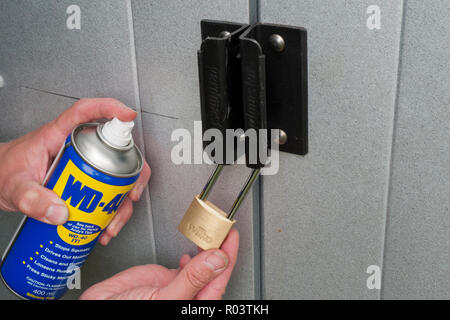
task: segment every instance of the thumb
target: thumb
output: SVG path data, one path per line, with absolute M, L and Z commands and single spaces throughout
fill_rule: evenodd
M 12 200 L 15 205 L 21 212 L 30 217 L 43 222 L 56 225 L 62 224 L 67 221 L 69 214 L 68 209 L 65 203 L 57 194 L 34 181 L 30 180 L 24 180 L 23 182 L 19 182 L 13 192 L 14 196 Z
M 184 267 L 178 274 L 173 281 L 159 291 L 157 299 L 170 300 L 168 299 L 186 300 L 193 299 L 199 291 L 223 272 L 226 268 L 228 264 L 228 257 L 223 250 L 216 249 L 206 251 L 202 252 L 192 259 Z

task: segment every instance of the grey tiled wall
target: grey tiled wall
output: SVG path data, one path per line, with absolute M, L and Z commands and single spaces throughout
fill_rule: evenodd
M 0 2 L 0 72 L 7 85 L 0 90 L 0 142 L 11 140 L 54 118 L 78 98 L 110 96 L 121 100 L 139 112 L 135 137 L 152 169 L 152 178 L 142 200 L 136 204 L 133 218 L 116 239 L 106 247 L 98 246 L 82 270 L 82 288 L 87 287 L 133 265 L 149 263 L 159 263 L 174 268 L 183 253 L 195 254 L 196 248 L 177 231 L 176 227 L 194 195 L 200 191 L 212 168 L 207 165 L 176 166 L 170 160 L 172 130 L 183 127 L 192 132 L 194 120 L 200 120 L 196 52 L 200 44 L 200 20 L 205 18 L 242 22 L 257 21 L 304 26 L 308 31 L 309 104 L 309 153 L 304 157 L 281 153 L 279 174 L 263 177 L 241 208 L 237 217 L 241 240 L 238 262 L 226 295 L 230 299 L 332 298 L 337 299 L 449 298 L 450 242 L 450 195 L 449 30 L 450 1 L 391 0 L 363 1 L 310 0 L 126 1 L 24 1 L 6 0 Z M 210 199 L 226 211 L 250 170 L 241 165 L 225 169 Z M 20 213 L 0 212 L 0 252 L 5 248 L 21 217 Z M 66 30 L 67 6 L 77 3 L 81 9 L 81 30 Z M 370 265 L 378 265 L 384 274 L 381 289 L 367 289 L 367 269 Z M 367 7 L 377 4 L 381 11 L 381 29 L 367 29 Z M 1 283 L 0 299 L 14 298 Z M 74 289 L 65 298 L 77 298 L 82 292 Z

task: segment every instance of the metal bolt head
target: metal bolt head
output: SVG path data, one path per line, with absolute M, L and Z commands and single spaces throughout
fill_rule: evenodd
M 280 129 L 279 134 L 279 144 L 282 145 L 286 144 L 287 142 L 288 137 L 287 136 L 286 132 L 284 132 L 284 131 Z
M 277 52 L 282 52 L 285 48 L 285 43 L 284 38 L 277 34 L 272 34 L 269 38 L 269 43 L 272 49 Z
M 4 87 L 5 84 L 4 79 L 0 74 L 0 89 Z
M 232 34 L 230 32 L 225 30 L 226 31 L 223 31 L 219 33 L 219 37 L 228 37 Z
M 287 139 L 288 139 L 286 132 L 280 129 L 279 130 L 279 136 L 274 138 L 273 141 L 278 144 L 281 145 L 283 145 L 287 143 Z

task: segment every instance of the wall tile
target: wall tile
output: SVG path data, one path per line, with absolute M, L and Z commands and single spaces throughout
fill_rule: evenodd
M 426 2 L 413 0 L 406 2 L 402 46 L 400 82 L 393 156 L 390 200 L 389 205 L 382 299 L 450 299 L 449 267 L 450 263 L 450 192 L 450 88 L 449 79 L 450 49 L 448 27 L 448 18 L 450 11 L 450 1 L 438 1 Z
M 273 1 L 261 0 L 261 18 L 263 22 L 287 24 L 305 27 L 308 33 L 309 103 L 309 153 L 304 157 L 281 153 L 279 174 L 265 178 L 263 182 L 264 238 L 264 277 L 265 299 L 378 299 L 379 291 L 366 288 L 366 268 L 371 265 L 381 265 L 383 245 L 387 187 L 392 131 L 402 11 L 402 1 L 377 1 L 381 11 L 381 30 L 369 30 L 366 25 L 366 9 L 373 3 L 365 1 Z
M 127 5 L 125 1 L 91 1 L 87 0 L 41 1 L 19 1 L 3 1 L 0 5 L 0 24 L 2 44 L 0 48 L 0 71 L 9 85 L 29 87 L 75 97 L 114 97 L 135 108 L 133 88 L 132 63 L 130 52 L 130 43 Z M 81 11 L 81 30 L 67 30 L 66 21 L 70 15 L 66 13 L 67 8 L 74 4 L 79 6 Z

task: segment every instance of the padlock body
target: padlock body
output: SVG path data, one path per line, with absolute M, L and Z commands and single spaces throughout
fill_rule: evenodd
M 227 214 L 212 203 L 206 200 L 201 200 L 196 195 L 178 227 L 179 231 L 198 246 L 203 249 L 206 250 L 214 248 L 219 248 L 225 239 L 236 220 L 232 221 L 226 218 Z

